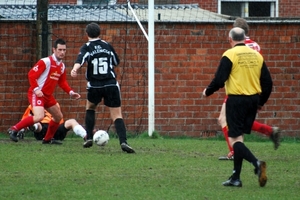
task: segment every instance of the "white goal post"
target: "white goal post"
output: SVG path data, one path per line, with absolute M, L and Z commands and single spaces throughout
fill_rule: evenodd
M 151 137 L 155 129 L 155 75 L 154 71 L 155 71 L 154 61 L 155 51 L 154 44 L 155 40 L 154 31 L 154 0 L 149 0 L 148 3 L 148 35 L 139 20 L 130 4 L 130 1 L 128 0 L 128 6 L 142 31 L 148 41 L 148 135 Z

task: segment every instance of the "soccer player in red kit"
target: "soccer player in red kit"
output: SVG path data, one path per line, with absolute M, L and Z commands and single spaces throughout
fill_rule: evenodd
M 55 89 L 57 85 L 60 87 L 74 99 L 79 99 L 80 95 L 72 90 L 69 85 L 66 79 L 66 68 L 62 60 L 65 56 L 66 52 L 66 42 L 62 39 L 58 39 L 54 42 L 53 53 L 51 56 L 40 59 L 31 69 L 28 74 L 29 84 L 30 82 L 30 87 L 28 91 L 28 98 L 29 102 L 32 106 L 33 110 L 33 116 L 29 116 L 25 118 L 7 130 L 9 135 L 10 135 L 10 139 L 14 141 L 14 142 L 18 142 L 19 138 L 17 136 L 18 131 L 23 128 L 31 126 L 36 123 L 40 121 L 44 118 L 44 108 L 52 115 L 52 119 L 49 123 L 48 129 L 44 138 L 43 139 L 42 144 L 63 144 L 59 141 L 53 139 L 53 137 L 58 128 L 60 122 L 63 117 L 60 107 L 58 105 L 56 100 L 53 95 Z
M 252 126 L 252 130 L 258 132 L 267 136 L 272 140 L 274 144 L 274 148 L 276 149 L 279 147 L 280 141 L 280 129 L 277 127 L 272 127 L 266 124 L 259 123 L 258 121 L 254 121 L 253 125 Z M 218 120 L 218 122 L 221 127 L 229 149 L 229 152 L 227 156 L 222 156 L 218 158 L 221 160 L 233 160 L 234 152 L 232 147 L 230 146 L 228 136 L 228 129 L 226 119 L 226 111 L 225 107 L 226 105 L 227 95 L 224 100 Z M 245 19 L 241 18 L 237 18 L 232 26 L 241 28 L 245 31 L 246 37 L 245 41 L 245 45 L 261 53 L 261 49 L 259 45 L 254 41 L 252 40 L 247 36 L 248 34 L 249 27 Z

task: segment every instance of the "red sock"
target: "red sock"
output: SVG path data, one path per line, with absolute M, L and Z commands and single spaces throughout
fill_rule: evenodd
M 255 120 L 252 126 L 252 130 L 263 134 L 269 136 L 272 134 L 272 127 L 268 125 L 260 123 L 256 121 Z
M 59 124 L 60 123 L 57 123 L 52 120 L 49 122 L 48 128 L 46 134 L 44 138 L 45 141 L 47 141 L 51 140 L 54 136 L 58 128 Z
M 227 143 L 229 150 L 229 151 L 233 151 L 233 149 L 230 145 L 228 135 L 228 127 L 226 126 L 222 128 L 222 130 L 224 134 L 225 139 Z
M 33 117 L 34 116 L 29 116 L 25 118 L 12 127 L 13 129 L 18 131 L 22 129 L 23 128 L 31 126 L 34 124 Z

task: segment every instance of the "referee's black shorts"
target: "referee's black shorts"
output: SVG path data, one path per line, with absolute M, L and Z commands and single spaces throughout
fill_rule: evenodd
M 258 107 L 259 99 L 259 95 L 257 94 L 255 95 L 249 95 L 251 96 L 243 95 L 228 95 L 228 98 L 226 104 L 226 117 L 229 133 L 228 131 L 228 136 L 231 137 L 235 137 L 233 138 L 240 136 L 244 134 L 249 134 L 251 133 L 251 129 L 256 116 Z

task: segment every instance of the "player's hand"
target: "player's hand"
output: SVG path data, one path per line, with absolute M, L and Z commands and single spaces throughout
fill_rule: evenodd
M 81 96 L 81 95 L 75 92 L 74 92 L 70 94 L 71 98 L 75 99 L 79 99 Z
M 202 93 L 202 96 L 206 97 L 207 96 L 206 93 L 206 88 L 205 88 Z
M 35 91 L 35 95 L 38 97 L 43 97 L 43 92 L 42 91 L 38 89 L 38 90 Z
M 71 77 L 77 77 L 77 70 L 73 69 L 71 71 Z

